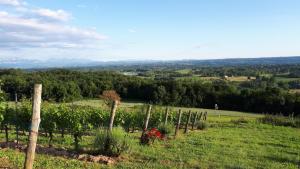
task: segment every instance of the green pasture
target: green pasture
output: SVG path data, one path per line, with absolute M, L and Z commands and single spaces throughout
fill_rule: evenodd
M 242 112 L 237 111 L 217 110 L 209 109 L 197 108 L 181 107 L 177 107 L 169 106 L 170 111 L 179 111 L 180 108 L 183 112 L 187 112 L 191 110 L 193 112 L 206 112 L 211 116 L 228 116 L 247 117 L 260 117 L 263 115 L 258 114 Z M 104 100 L 96 99 L 92 99 L 90 100 L 85 100 L 77 101 L 72 104 L 76 105 L 85 106 L 89 106 L 101 108 L 107 108 L 107 105 L 102 101 Z M 128 101 L 121 101 L 120 106 L 122 108 L 134 108 L 138 109 L 140 105 L 141 106 L 145 104 L 145 103 L 140 102 Z M 166 106 L 157 106 L 160 107 L 168 107 Z M 73 103 L 68 103 L 71 104 Z
M 187 134 L 180 133 L 179 137 L 175 139 L 172 138 L 166 141 L 156 141 L 152 146 L 144 146 L 139 144 L 139 137 L 141 133 L 128 133 L 131 140 L 131 150 L 121 156 L 116 164 L 109 166 L 59 157 L 40 154 L 36 154 L 35 168 L 51 168 L 55 169 L 72 168 L 160 168 L 225 168 L 234 169 L 238 168 L 285 169 L 298 169 L 300 162 L 300 130 L 296 128 L 276 126 L 266 124 L 262 124 L 257 121 L 258 115 L 254 114 L 230 111 L 220 111 L 201 109 L 191 109 L 194 111 L 208 111 L 208 121 L 210 126 L 207 130 L 201 131 L 199 130 L 191 131 Z M 0 152 L 0 167 L 22 168 L 24 160 L 24 153 L 9 149 L 2 149 Z M 63 140 L 59 134 L 55 134 L 54 143 L 54 147 L 63 147 L 71 150 L 73 141 L 71 136 L 67 134 Z M 84 136 L 80 143 L 81 147 L 90 147 L 94 136 Z M 38 144 L 47 145 L 49 139 L 40 133 Z M 10 141 L 15 138 L 14 132 L 10 131 Z M 3 132 L 0 135 L 1 142 L 4 142 L 5 136 Z M 26 142 L 27 136 L 21 136 L 21 142 Z M 242 116 L 246 122 L 237 122 Z M 97 105 L 98 102 L 87 101 Z M 185 111 L 190 109 L 186 108 L 179 108 Z M 128 103 L 121 106 L 128 106 L 131 104 Z M 84 100 L 79 103 L 84 103 Z
M 279 76 L 275 78 L 277 82 L 278 81 L 287 82 L 293 81 L 300 80 L 300 78 L 295 78 L 285 77 L 281 77 Z

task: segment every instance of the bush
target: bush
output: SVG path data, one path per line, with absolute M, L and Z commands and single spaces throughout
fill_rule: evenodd
M 110 156 L 119 156 L 123 153 L 129 150 L 130 146 L 128 137 L 126 133 L 123 129 L 118 127 L 119 128 L 114 128 L 112 132 L 110 132 L 106 129 L 99 129 L 96 134 L 96 137 L 94 141 L 94 148 L 96 153 L 99 154 Z
M 242 117 L 241 118 L 233 120 L 231 120 L 232 123 L 237 124 L 248 123 L 248 120 L 246 118 Z
M 196 128 L 200 130 L 203 130 L 207 129 L 209 125 L 208 122 L 201 120 L 199 121 L 195 124 Z
M 294 118 L 286 117 L 279 115 L 266 115 L 263 117 L 258 119 L 259 122 L 266 124 L 271 124 L 277 126 L 287 126 L 300 128 L 300 119 L 298 118 Z
M 161 133 L 163 136 L 168 136 L 175 131 L 175 129 L 174 125 L 170 124 L 166 124 L 166 125 L 162 123 L 158 126 L 158 129 Z

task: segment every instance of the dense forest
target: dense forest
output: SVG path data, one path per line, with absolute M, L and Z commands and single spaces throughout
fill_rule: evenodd
M 232 82 L 222 79 L 218 79 L 209 81 L 201 80 L 177 79 L 172 76 L 163 79 L 142 77 L 138 76 L 126 76 L 119 72 L 109 71 L 84 71 L 61 69 L 30 71 L 12 69 L 0 70 L 0 80 L 3 82 L 2 89 L 5 93 L 6 100 L 13 100 L 16 92 L 21 99 L 31 98 L 32 88 L 34 83 L 43 83 L 43 99 L 55 102 L 67 102 L 84 98 L 97 98 L 106 90 L 116 90 L 120 95 L 122 99 L 143 101 L 144 102 L 165 105 L 210 108 L 215 108 L 216 103 L 220 109 L 229 110 L 235 110 L 260 113 L 281 113 L 285 115 L 300 115 L 300 95 L 289 91 L 289 89 L 296 89 L 300 87 L 300 81 L 298 80 L 284 82 L 275 80 L 275 75 L 281 73 L 288 77 L 289 76 L 297 77 L 299 66 L 277 66 L 237 67 L 220 67 L 214 69 L 210 68 L 194 70 L 193 72 L 208 74 L 224 75 L 224 72 L 230 72 L 235 75 L 238 73 L 246 76 L 255 75 L 255 79 L 251 79 L 238 83 Z M 273 73 L 273 76 L 262 76 L 261 73 Z

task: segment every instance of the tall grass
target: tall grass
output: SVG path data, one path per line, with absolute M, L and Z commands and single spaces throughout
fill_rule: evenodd
M 96 134 L 96 136 L 94 142 L 94 147 L 95 153 L 110 156 L 118 156 L 127 151 L 130 147 L 129 139 L 125 131 L 121 127 L 117 127 L 112 130 L 112 132 L 110 132 L 105 128 L 99 129 Z
M 196 125 L 196 128 L 200 130 L 204 130 L 208 128 L 209 127 L 209 123 L 206 121 L 201 120 L 197 122 L 196 121 L 195 127 Z
M 165 124 L 161 123 L 158 127 L 158 129 L 162 134 L 166 136 L 170 136 L 175 130 L 175 126 L 172 124 Z
M 242 124 L 249 123 L 249 121 L 244 117 L 240 117 L 240 118 L 232 120 L 231 121 L 232 123 L 237 124 Z

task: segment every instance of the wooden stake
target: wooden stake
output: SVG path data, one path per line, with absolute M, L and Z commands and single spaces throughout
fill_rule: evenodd
M 166 125 L 168 120 L 169 109 L 170 108 L 166 107 L 165 118 L 164 125 Z
M 203 120 L 206 121 L 207 119 L 207 112 L 205 112 L 204 115 Z
M 15 94 L 15 111 L 16 115 L 15 120 L 16 124 L 15 122 L 16 126 L 15 125 L 16 128 L 16 141 L 18 146 L 19 142 L 19 133 L 18 118 L 18 96 L 16 92 Z
M 178 117 L 177 122 L 175 133 L 175 138 L 177 136 L 180 128 L 181 119 L 182 113 L 181 109 L 179 109 Z
M 10 142 L 9 141 L 9 137 L 8 128 L 8 124 L 7 123 L 9 122 L 6 122 L 5 126 L 3 127 L 5 127 L 5 131 L 6 143 Z M 8 113 L 8 103 L 6 105 L 5 112 L 6 116 Z
M 110 119 L 109 127 L 109 131 L 112 132 L 113 127 L 114 119 L 116 112 L 119 101 L 116 100 L 114 101 L 113 102 L 111 110 Z
M 199 116 L 199 120 L 200 122 L 203 114 L 203 113 L 202 111 Z
M 5 123 L 5 131 L 6 143 L 10 142 L 9 141 L 8 127 L 7 123 L 6 125 Z
M 146 131 L 148 127 L 150 116 L 151 115 L 152 105 L 149 105 L 147 111 L 147 113 L 144 125 L 144 130 L 142 131 Z
M 195 125 L 197 121 L 198 116 L 198 112 L 196 112 L 194 116 L 193 122 L 192 125 L 192 130 L 194 130 Z
M 24 167 L 24 169 L 32 169 L 35 156 L 35 152 L 38 134 L 39 125 L 40 121 L 40 115 L 41 103 L 42 85 L 40 84 L 36 84 L 34 87 L 33 106 L 33 110 L 31 126 L 29 138 L 29 141 L 27 149 L 26 157 Z
M 184 132 L 185 134 L 188 133 L 188 126 L 190 122 L 192 112 L 191 114 L 191 110 L 190 110 L 188 115 L 188 119 L 187 119 Z

